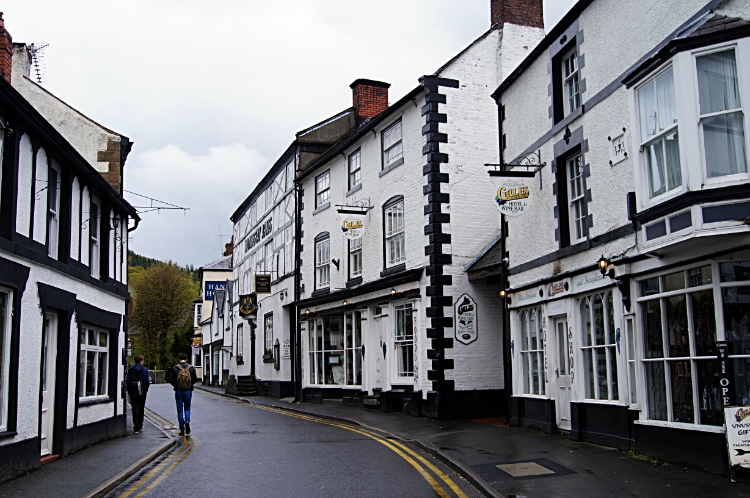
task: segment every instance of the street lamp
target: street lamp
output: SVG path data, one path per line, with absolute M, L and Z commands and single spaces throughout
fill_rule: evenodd
M 607 267 L 609 266 L 610 262 L 609 260 L 602 255 L 600 259 L 598 261 L 598 266 L 599 270 L 603 276 L 607 274 Z

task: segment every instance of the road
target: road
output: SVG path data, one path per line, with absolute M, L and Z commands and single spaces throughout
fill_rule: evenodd
M 268 406 L 269 399 L 261 398 L 251 404 L 196 390 L 193 395 L 191 437 L 179 438 L 173 391 L 169 385 L 153 385 L 147 397 L 147 415 L 180 439 L 175 449 L 142 470 L 109 494 L 108 498 L 123 498 L 191 496 L 230 497 L 248 496 L 257 497 L 447 497 L 472 498 L 483 496 L 457 474 L 416 447 L 359 427 L 280 410 Z M 144 424 L 145 431 L 158 431 L 153 425 Z

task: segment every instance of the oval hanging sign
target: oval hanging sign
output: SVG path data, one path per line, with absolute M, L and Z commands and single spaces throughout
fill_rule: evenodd
M 533 199 L 530 194 L 531 192 L 530 183 L 532 179 L 523 177 L 493 177 L 491 179 L 495 188 L 494 198 L 494 202 L 499 212 L 508 216 L 515 217 L 523 215 L 531 208 Z
M 367 213 L 366 211 L 358 211 L 346 209 L 338 210 L 341 220 L 341 224 L 340 228 L 345 238 L 351 240 L 359 239 L 363 237 L 365 229 L 365 220 Z

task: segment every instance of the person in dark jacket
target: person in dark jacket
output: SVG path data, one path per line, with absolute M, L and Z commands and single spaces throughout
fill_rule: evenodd
M 130 396 L 133 420 L 134 433 L 138 433 L 143 429 L 144 412 L 147 392 L 150 385 L 150 380 L 148 370 L 143 364 L 144 360 L 144 356 L 137 354 L 134 358 L 135 364 L 128 370 L 126 380 L 127 391 Z
M 174 388 L 177 412 L 180 429 L 180 437 L 190 433 L 191 405 L 193 386 L 198 380 L 195 368 L 191 365 L 187 363 L 187 356 L 184 354 L 179 354 L 179 363 L 166 372 L 166 379 Z

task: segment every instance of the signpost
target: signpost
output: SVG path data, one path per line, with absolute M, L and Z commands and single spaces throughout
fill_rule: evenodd
M 193 338 L 192 343 L 192 354 L 200 354 L 201 350 L 202 341 L 202 337 L 201 336 L 197 336 Z
M 271 294 L 271 274 L 255 274 L 255 294 Z
M 131 357 L 132 355 L 132 342 L 128 339 L 126 343 L 127 355 L 127 357 Z

